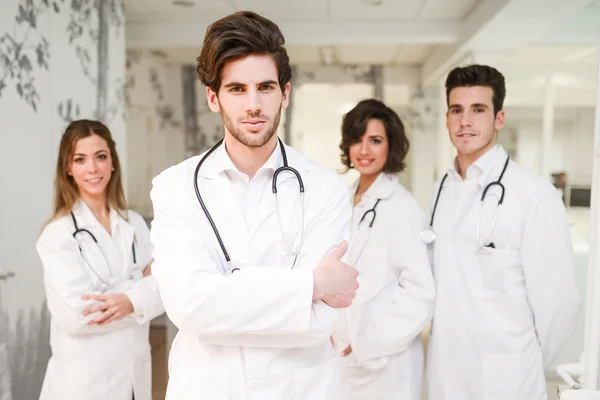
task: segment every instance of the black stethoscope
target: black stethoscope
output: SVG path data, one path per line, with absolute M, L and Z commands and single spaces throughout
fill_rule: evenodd
M 80 243 L 77 239 L 77 235 L 81 233 L 86 233 L 92 238 L 96 245 L 98 245 L 98 242 L 94 235 L 87 229 L 83 228 L 79 228 L 75 217 L 72 211 L 71 215 L 75 229 L 72 235 L 77 242 L 80 253 L 83 259 L 88 266 L 101 283 L 99 290 L 104 291 L 108 290 L 109 287 L 113 286 L 116 282 L 111 270 L 108 267 L 109 271 L 110 277 L 108 281 L 103 278 L 95 269 L 86 257 L 83 251 Z M 135 248 L 135 237 L 132 243 L 132 252 L 134 267 L 134 274 L 137 272 L 141 272 L 137 268 L 137 260 Z M 101 253 L 104 258 L 104 254 L 101 251 Z
M 480 200 L 480 211 L 477 226 L 477 243 L 481 249 L 489 238 L 496 223 L 501 206 L 502 206 L 505 195 L 505 188 L 501 181 L 509 163 L 510 157 L 507 157 L 506 162 L 505 162 L 501 173 L 498 179 L 490 183 L 485 187 Z M 480 241 L 480 231 L 484 200 L 489 189 L 497 185 L 501 189 L 501 194 L 499 198 L 495 215 L 493 221 L 483 242 Z M 444 183 L 448 176 L 447 172 L 443 178 L 439 187 L 431 216 L 429 227 L 425 229 L 421 232 L 421 238 L 425 243 L 430 244 L 434 242 L 436 238 L 436 235 L 433 229 L 433 222 Z
M 272 180 L 272 191 L 275 196 L 276 212 L 282 237 L 287 250 L 295 257 L 294 262 L 291 268 L 293 268 L 301 249 L 304 235 L 304 185 L 300 173 L 295 169 L 288 165 L 286 152 L 282 141 L 278 137 L 283 162 L 283 166 L 277 168 L 274 172 Z M 279 212 L 277 192 L 277 181 L 279 174 L 284 171 L 288 171 L 294 174 L 297 179 L 301 198 L 301 223 L 300 240 L 295 251 L 289 244 L 284 233 Z M 211 148 L 201 159 L 197 165 L 194 174 L 194 187 L 197 198 L 210 224 L 225 258 L 227 262 L 228 266 L 227 272 L 232 273 L 240 268 L 231 266 L 231 260 L 218 230 L 201 196 L 198 185 L 198 174 L 201 166 L 208 157 L 212 153 L 224 142 L 222 138 L 218 143 Z
M 372 208 L 365 211 L 359 222 L 359 226 L 363 221 L 366 217 L 368 215 L 372 213 L 372 217 L 370 222 L 368 226 L 370 227 L 368 228 L 372 228 L 373 225 L 376 218 L 376 208 L 381 199 L 377 199 L 377 200 Z

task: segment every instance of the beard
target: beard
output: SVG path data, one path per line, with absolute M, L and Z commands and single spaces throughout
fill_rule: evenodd
M 225 127 L 237 141 L 248 147 L 252 147 L 254 148 L 264 146 L 273 136 L 277 131 L 280 121 L 282 108 L 280 108 L 269 126 L 266 126 L 265 131 L 261 133 L 247 134 L 238 126 L 234 125 L 233 121 L 224 111 L 221 106 L 220 111 Z M 251 114 L 250 117 L 264 119 L 268 125 L 269 119 L 257 112 L 258 113 Z

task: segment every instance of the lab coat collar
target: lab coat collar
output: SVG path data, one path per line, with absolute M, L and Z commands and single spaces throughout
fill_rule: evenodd
M 124 258 L 124 265 L 128 265 L 129 259 L 132 259 L 131 246 L 135 238 L 135 228 L 126 220 L 113 208 L 109 210 L 111 225 L 111 234 L 114 235 L 118 229 L 121 236 L 122 251 Z M 108 234 L 104 228 L 100 223 L 89 207 L 83 200 L 79 199 L 74 205 L 72 211 L 76 219 L 78 227 L 87 229 L 93 231 L 97 241 L 101 239 L 97 236 L 102 232 Z
M 399 178 L 395 175 L 384 173 L 380 173 L 376 179 L 366 192 L 362 195 L 361 202 L 365 205 L 356 215 L 357 209 L 355 207 L 355 214 L 354 218 L 362 218 L 364 212 L 371 209 L 375 206 L 375 202 L 379 199 L 385 200 L 390 198 L 393 193 L 395 185 Z M 367 217 L 362 224 L 358 222 L 350 244 L 350 248 L 348 254 L 348 261 L 350 265 L 355 265 L 361 254 L 367 242 L 371 232 L 371 228 L 369 228 L 370 217 Z M 352 196 L 355 194 L 359 183 L 359 178 L 350 188 Z M 376 218 L 374 225 L 383 221 Z M 380 206 L 377 207 L 376 212 L 380 212 Z
M 489 182 L 497 180 L 499 176 L 499 172 L 503 167 L 508 155 L 501 145 L 497 144 L 485 154 L 476 161 L 481 172 L 481 173 L 478 179 L 478 183 L 481 188 L 485 187 Z
M 205 178 L 215 179 L 221 174 L 228 170 L 239 171 L 232 161 L 227 152 L 224 143 L 215 150 L 213 154 L 206 159 L 199 171 L 198 175 Z M 289 166 L 294 168 L 300 172 L 305 172 L 310 169 L 310 165 L 305 158 L 300 156 L 294 149 L 284 144 Z M 257 173 L 264 170 L 269 170 L 271 174 L 278 168 L 283 165 L 283 161 L 279 141 L 277 141 L 277 145 L 273 152 Z M 198 160 L 199 161 L 204 155 L 203 153 Z M 194 169 L 198 164 L 194 163 Z
M 501 162 L 498 160 L 505 160 L 507 156 L 506 152 L 500 144 L 496 144 L 474 162 L 467 170 L 467 178 L 476 177 L 479 186 L 484 187 L 489 178 L 490 174 L 496 171 L 497 165 Z M 462 179 L 458 171 L 457 159 L 455 159 L 452 167 L 448 172 L 450 177 L 456 180 L 462 180 Z
M 380 199 L 388 199 L 393 194 L 394 186 L 398 181 L 398 176 L 381 172 L 372 184 L 363 195 L 361 201 L 366 203 Z M 352 197 L 356 193 L 360 180 L 360 178 L 355 181 L 351 187 L 351 191 Z

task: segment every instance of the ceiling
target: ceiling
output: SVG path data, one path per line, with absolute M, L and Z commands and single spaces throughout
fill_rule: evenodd
M 239 10 L 251 10 L 279 22 L 284 21 L 333 21 L 396 20 L 400 19 L 423 20 L 461 20 L 469 13 L 478 0 L 365 0 L 224 0 L 192 0 L 179 2 L 166 0 L 125 0 L 128 21 L 148 21 L 178 19 L 188 19 L 206 21 L 212 21 Z
M 286 37 L 286 46 L 292 62 L 300 65 L 375 64 L 418 67 L 421 81 L 424 85 L 438 85 L 449 69 L 456 65 L 470 62 L 487 63 L 499 67 L 511 81 L 542 87 L 550 74 L 558 85 L 577 85 L 595 87 L 600 33 L 600 0 L 289 0 L 125 0 L 127 19 L 127 41 L 130 48 L 159 51 L 171 63 L 195 63 L 206 29 L 211 22 L 238 10 L 252 10 L 277 22 Z

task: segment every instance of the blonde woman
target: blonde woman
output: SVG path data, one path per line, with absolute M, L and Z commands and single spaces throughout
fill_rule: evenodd
M 149 322 L 164 311 L 150 266 L 152 259 L 148 228 L 141 216 L 127 208 L 122 185 L 122 172 L 114 142 L 107 127 L 98 121 L 78 120 L 68 126 L 61 140 L 56 169 L 54 209 L 50 222 L 45 226 L 37 244 L 37 250 L 44 267 L 44 279 L 48 305 L 51 315 L 51 340 L 52 356 L 49 361 L 40 400 L 131 400 L 151 400 L 151 363 L 149 339 Z

